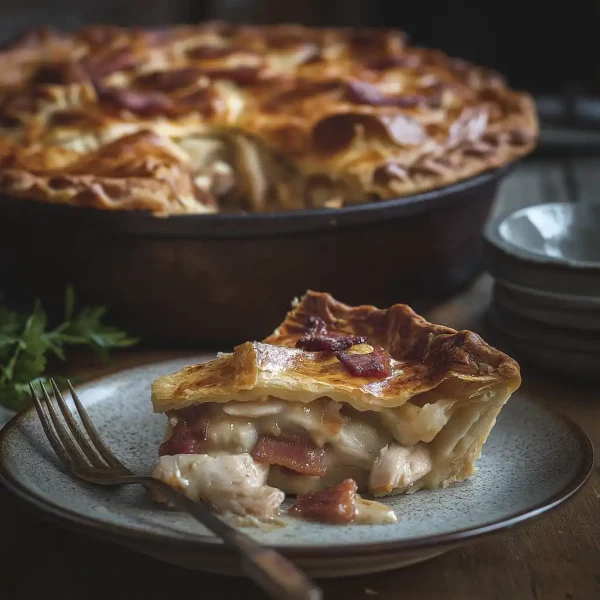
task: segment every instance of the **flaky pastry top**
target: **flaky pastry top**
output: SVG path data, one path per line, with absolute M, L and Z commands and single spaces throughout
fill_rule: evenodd
M 428 402 L 443 398 L 469 402 L 475 398 L 484 399 L 486 392 L 502 389 L 509 395 L 520 386 L 520 368 L 514 360 L 486 343 L 475 333 L 455 330 L 428 322 L 401 303 L 384 310 L 369 306 L 351 307 L 337 301 L 328 294 L 309 291 L 294 307 L 274 333 L 262 342 L 248 342 L 210 362 L 188 366 L 178 372 L 158 378 L 152 385 L 152 399 L 155 412 L 175 410 L 201 402 L 256 401 L 272 396 L 286 400 L 308 403 L 324 396 L 349 404 L 358 410 L 379 410 L 401 406 L 409 401 Z M 351 375 L 332 352 L 312 352 L 296 347 L 297 342 L 308 330 L 316 317 L 325 322 L 328 333 L 364 336 L 367 341 L 354 347 L 350 352 L 369 353 L 377 346 L 383 347 L 392 356 L 390 373 L 383 378 Z
M 533 150 L 539 130 L 533 102 L 530 95 L 510 89 L 499 74 L 450 57 L 439 51 L 410 46 L 403 32 L 376 29 L 312 28 L 293 25 L 247 26 L 213 22 L 151 30 L 103 26 L 89 27 L 72 34 L 44 30 L 30 32 L 0 54 L 0 192 L 14 196 L 109 209 L 146 209 L 158 214 L 213 211 L 220 209 L 213 193 L 199 188 L 195 179 L 193 148 L 184 141 L 206 136 L 227 141 L 236 136 L 247 138 L 272 161 L 302 178 L 303 186 L 273 192 L 277 199 L 238 205 L 245 210 L 271 210 L 310 207 L 314 201 L 306 188 L 344 183 L 344 196 L 336 206 L 405 195 L 446 185 L 507 163 Z M 156 136 L 147 144 L 129 144 L 127 152 L 115 152 L 119 139 L 137 134 Z M 54 175 L 66 167 L 73 185 Z M 153 163 L 140 171 L 139 164 L 150 152 Z M 108 151 L 115 167 L 108 174 L 104 167 Z M 242 193 L 257 194 L 255 188 Z

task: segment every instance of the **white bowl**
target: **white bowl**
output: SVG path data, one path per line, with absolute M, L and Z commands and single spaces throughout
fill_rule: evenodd
M 555 294 L 600 298 L 600 203 L 581 202 L 577 203 L 554 203 L 530 206 L 491 221 L 485 229 L 486 253 L 489 269 L 493 276 L 517 285 Z

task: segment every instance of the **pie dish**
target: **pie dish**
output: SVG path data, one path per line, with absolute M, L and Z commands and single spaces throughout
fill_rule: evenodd
M 152 385 L 153 411 L 167 414 L 169 420 L 155 476 L 185 491 L 191 498 L 208 500 L 225 511 L 262 518 L 275 518 L 286 493 L 320 499 L 318 493 L 334 485 L 334 493 L 341 493 L 348 480 L 354 480 L 359 491 L 378 497 L 444 487 L 475 475 L 475 463 L 501 409 L 521 382 L 518 364 L 473 333 L 431 324 L 401 303 L 385 310 L 370 306 L 349 307 L 326 294 L 309 291 L 291 310 L 279 328 L 262 342 L 247 342 L 209 362 L 188 366 L 179 371 L 159 377 Z M 377 503 L 368 508 L 374 522 L 386 522 L 385 507 Z M 338 522 L 339 510 L 328 520 Z
M 50 203 L 114 210 L 144 210 L 159 215 L 236 211 L 263 212 L 318 208 L 335 208 L 408 195 L 444 186 L 502 166 L 530 152 L 536 144 L 538 125 L 533 101 L 528 94 L 511 90 L 497 73 L 451 58 L 438 51 L 409 46 L 404 33 L 390 30 L 311 28 L 293 25 L 247 26 L 210 22 L 199 25 L 150 30 L 95 26 L 70 34 L 46 30 L 30 32 L 0 54 L 0 191 L 8 196 Z

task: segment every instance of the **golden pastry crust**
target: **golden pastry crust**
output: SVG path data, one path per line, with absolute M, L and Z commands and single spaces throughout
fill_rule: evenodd
M 152 385 L 152 399 L 155 412 L 165 412 L 204 402 L 253 401 L 269 395 L 286 400 L 308 403 L 324 396 L 349 404 L 358 410 L 378 411 L 401 406 L 410 400 L 433 401 L 439 397 L 455 399 L 462 403 L 469 403 L 489 392 L 500 392 L 505 399 L 520 386 L 519 365 L 506 355 L 488 345 L 477 335 L 468 331 L 458 332 L 449 328 L 429 323 L 405 305 L 398 304 L 384 310 L 369 306 L 350 307 L 334 299 L 328 294 L 309 291 L 287 316 L 276 332 L 261 343 L 248 342 L 235 348 L 233 354 L 227 354 L 207 363 L 189 366 L 178 372 L 158 378 Z M 350 375 L 333 353 L 325 352 L 309 352 L 295 347 L 297 340 L 308 330 L 310 317 L 323 319 L 329 332 L 366 336 L 366 343 L 352 349 L 357 352 L 370 352 L 369 346 L 380 345 L 392 355 L 391 374 L 383 379 Z
M 201 198 L 199 189 L 194 187 L 192 175 L 186 165 L 179 160 L 171 142 L 148 131 L 144 131 L 119 138 L 113 142 L 82 156 L 75 152 L 62 148 L 58 151 L 50 151 L 46 148 L 28 151 L 18 148 L 7 157 L 0 173 L 0 186 L 11 194 L 20 198 L 44 199 L 49 203 L 82 206 L 108 210 L 150 210 L 157 214 L 187 213 L 200 207 L 209 212 L 212 207 L 212 197 Z
M 330 294 L 308 290 L 302 298 L 296 301 L 283 322 L 271 335 L 264 339 L 264 343 L 295 347 L 297 341 L 307 330 L 310 318 L 318 317 L 324 321 L 328 331 L 352 335 L 365 336 L 368 343 L 383 346 L 395 360 L 428 367 L 430 377 L 436 378 L 432 371 L 452 371 L 464 377 L 484 377 L 494 372 L 502 379 L 521 382 L 519 365 L 510 357 L 489 345 L 478 335 L 470 331 L 457 331 L 446 326 L 430 323 L 405 304 L 396 304 L 384 310 L 371 305 L 352 307 L 336 300 Z
M 86 164 L 88 170 L 70 192 L 59 193 L 37 180 L 53 174 L 32 168 L 21 155 L 21 183 L 13 184 L 15 173 L 0 182 L 0 191 L 8 195 L 112 209 L 144 209 L 160 214 L 234 208 L 257 211 L 345 205 L 395 197 L 439 187 L 502 165 L 532 151 L 539 129 L 532 99 L 526 94 L 511 90 L 498 74 L 448 57 L 439 51 L 410 47 L 401 31 L 317 28 L 294 26 L 237 26 L 212 22 L 157 30 L 90 27 L 70 35 L 44 31 L 31 33 L 0 54 L 0 139 L 9 150 L 0 163 L 0 176 L 11 170 L 15 155 L 46 154 L 50 163 L 62 160 L 65 148 L 78 155 L 72 161 Z M 179 146 L 179 153 L 164 159 L 166 167 L 184 186 L 199 190 L 181 203 L 173 202 L 156 171 L 139 178 L 125 169 L 118 177 L 128 200 L 116 202 L 109 193 L 90 202 L 81 189 L 95 189 L 113 176 L 97 170 L 96 154 L 122 136 L 147 131 Z M 208 139 L 223 146 L 207 166 L 207 149 L 197 144 Z M 235 186 L 222 184 L 225 166 L 235 171 Z

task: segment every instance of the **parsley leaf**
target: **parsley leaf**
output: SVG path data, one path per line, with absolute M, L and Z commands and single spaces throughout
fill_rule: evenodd
M 12 409 L 17 410 L 27 403 L 29 396 L 29 382 L 47 382 L 49 377 L 45 374 L 48 355 L 63 361 L 67 359 L 66 348 L 72 346 L 84 346 L 94 349 L 98 354 L 106 359 L 110 349 L 132 346 L 139 341 L 119 329 L 105 325 L 102 321 L 106 312 L 106 307 L 84 307 L 77 311 L 75 294 L 72 287 L 68 286 L 65 293 L 64 321 L 53 328 L 49 328 L 46 313 L 36 299 L 31 314 L 24 314 L 12 311 L 0 306 L 0 404 Z M 64 378 L 54 377 L 60 387 L 64 387 Z

